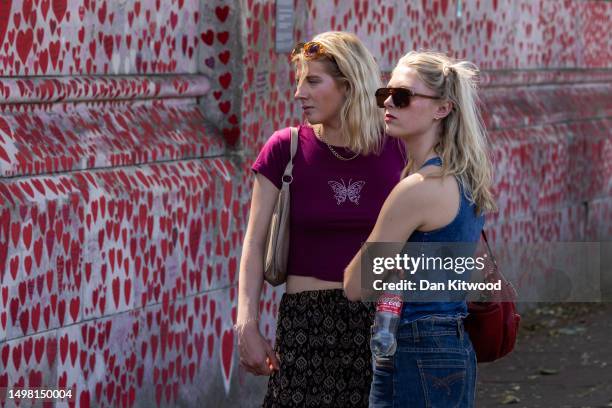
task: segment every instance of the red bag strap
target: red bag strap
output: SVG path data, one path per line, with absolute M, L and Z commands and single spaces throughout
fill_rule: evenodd
M 481 234 L 483 238 L 487 248 L 488 253 L 492 260 L 493 264 L 495 267 L 495 271 L 499 273 L 498 265 L 497 264 L 496 259 L 492 251 L 486 234 L 484 230 L 484 228 L 481 232 Z
M 515 289 L 511 283 L 507 280 L 503 274 L 499 269 L 496 259 L 490 246 L 486 232 L 485 233 L 484 229 L 480 232 L 483 238 L 489 255 L 493 263 L 494 270 L 492 274 L 493 275 L 500 279 L 504 288 L 505 296 L 506 298 L 509 294 L 513 301 L 517 298 L 517 293 Z M 508 290 L 510 292 L 508 295 Z

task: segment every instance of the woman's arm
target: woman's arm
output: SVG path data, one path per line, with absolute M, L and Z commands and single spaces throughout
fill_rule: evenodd
M 270 374 L 272 368 L 278 368 L 278 362 L 271 347 L 260 334 L 258 325 L 259 315 L 259 304 L 263 282 L 263 260 L 266 235 L 279 191 L 273 183 L 261 174 L 257 174 L 254 182 L 249 219 L 243 244 L 239 274 L 237 323 L 241 361 L 247 370 L 255 374 Z
M 385 252 L 389 252 L 388 256 L 393 256 L 399 252 L 410 235 L 422 225 L 425 215 L 426 204 L 431 193 L 430 183 L 424 183 L 424 177 L 417 173 L 400 181 L 390 193 L 383 205 L 375 225 L 366 242 L 375 242 L 398 243 L 397 248 L 387 247 Z M 361 256 L 362 250 L 360 250 L 345 269 L 343 285 L 347 298 L 352 301 L 356 301 L 362 299 L 361 278 Z
M 248 223 L 243 244 L 239 273 L 239 289 L 237 323 L 238 324 L 258 319 L 259 303 L 263 278 L 263 253 L 267 231 L 279 190 L 263 175 L 257 174 L 254 182 L 249 217 Z

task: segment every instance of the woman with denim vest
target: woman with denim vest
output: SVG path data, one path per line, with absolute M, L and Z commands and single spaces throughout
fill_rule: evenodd
M 249 220 L 244 242 L 240 268 L 238 310 L 236 326 L 241 365 L 253 375 L 270 375 L 263 407 L 367 407 L 372 375 L 369 341 L 373 312 L 371 307 L 361 302 L 351 302 L 343 295 L 342 282 L 344 269 L 372 228 L 385 198 L 399 180 L 406 156 L 405 147 L 400 140 L 384 136 L 383 112 L 377 108 L 374 92 L 381 84 L 380 72 L 373 57 L 354 34 L 340 32 L 327 32 L 316 36 L 311 42 L 297 45 L 292 57 L 296 67 L 297 88 L 294 96 L 301 106 L 307 123 L 298 127 L 298 149 L 293 161 L 293 170 L 290 188 L 290 241 L 286 293 L 282 295 L 277 320 L 276 340 L 274 350 L 261 334 L 258 320 L 259 304 L 263 278 L 263 255 L 266 233 L 281 184 L 281 179 L 290 155 L 290 128 L 277 130 L 266 143 L 252 167 L 255 177 Z
M 477 105 L 476 80 L 479 71 L 475 65 L 466 61 L 456 61 L 442 54 L 430 52 L 410 52 L 400 59 L 386 88 L 379 89 L 376 94 L 379 107 L 385 109 L 386 133 L 407 143 L 409 161 L 399 182 L 387 198 L 367 242 L 445 242 L 477 243 L 484 224 L 484 213 L 496 209 L 490 189 L 492 177 L 485 132 Z M 397 335 L 397 349 L 393 356 L 373 358 L 374 373 L 370 396 L 370 407 L 474 407 L 477 368 L 475 353 L 469 338 L 463 327 L 463 320 L 467 315 L 467 305 L 464 298 L 447 301 L 410 302 L 410 293 L 405 293 Z M 348 299 L 355 301 L 362 297 L 360 262 L 359 253 L 353 259 L 345 271 L 344 288 Z

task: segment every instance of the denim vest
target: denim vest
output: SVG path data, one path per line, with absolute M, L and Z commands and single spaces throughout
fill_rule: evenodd
M 485 216 L 476 214 L 475 206 L 468 198 L 466 190 L 459 179 L 457 179 L 460 193 L 460 203 L 457 215 L 450 223 L 443 227 L 428 232 L 414 231 L 408 239 L 407 243 L 420 242 L 478 242 L 485 222 Z M 401 323 L 408 323 L 431 315 L 444 316 L 467 316 L 467 301 L 447 302 L 403 302 Z M 441 158 L 435 157 L 425 162 L 421 168 L 430 165 L 442 166 Z

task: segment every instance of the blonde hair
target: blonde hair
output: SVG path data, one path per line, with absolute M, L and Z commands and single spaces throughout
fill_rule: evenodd
M 355 35 L 347 32 L 330 31 L 319 34 L 312 40 L 324 46 L 325 52 L 324 56 L 316 59 L 325 63 L 328 73 L 340 83 L 344 83 L 347 87 L 347 96 L 340 113 L 342 139 L 352 151 L 362 154 L 367 154 L 380 151 L 384 134 L 384 120 L 383 111 L 377 107 L 374 95 L 375 91 L 382 86 L 380 70 L 373 56 Z M 292 60 L 303 65 L 306 59 L 303 53 L 297 53 Z
M 441 122 L 440 138 L 435 150 L 442 160 L 442 176 L 449 175 L 456 176 L 469 190 L 469 198 L 476 206 L 478 212 L 495 211 L 497 207 L 491 191 L 492 177 L 491 163 L 489 159 L 488 142 L 478 105 L 477 84 L 479 73 L 478 67 L 471 62 L 454 60 L 443 54 L 434 52 L 419 52 L 411 51 L 400 59 L 394 70 L 401 66 L 406 66 L 415 70 L 418 77 L 432 90 L 444 100 L 452 101 L 452 110 Z M 404 176 L 412 165 L 412 159 L 404 171 Z

